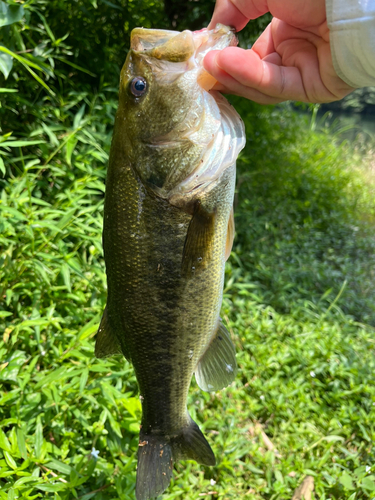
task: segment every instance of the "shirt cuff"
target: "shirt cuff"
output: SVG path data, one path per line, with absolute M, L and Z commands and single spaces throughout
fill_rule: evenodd
M 353 87 L 375 86 L 375 0 L 326 0 L 327 21 L 330 32 L 330 41 L 333 64 L 336 72 L 340 78 Z

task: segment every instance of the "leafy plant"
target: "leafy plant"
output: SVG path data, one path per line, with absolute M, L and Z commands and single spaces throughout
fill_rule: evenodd
M 118 74 L 133 25 L 168 27 L 171 18 L 163 3 L 80 0 L 68 4 L 62 0 L 14 2 L 2 2 L 0 19 L 15 20 L 0 27 L 1 46 L 26 60 L 25 65 L 14 56 L 7 77 L 1 68 L 0 203 L 0 499 L 133 499 L 140 406 L 133 370 L 121 356 L 105 361 L 94 359 L 94 337 L 105 304 L 106 283 L 101 244 L 102 213 L 106 167 L 115 112 Z M 201 393 L 193 382 L 188 406 L 193 418 L 202 426 L 219 460 L 215 468 L 204 468 L 192 462 L 176 463 L 174 480 L 164 499 L 209 497 L 214 499 L 287 500 L 306 474 L 314 477 L 316 498 L 360 500 L 374 498 L 374 320 L 374 241 L 373 146 L 359 136 L 352 146 L 327 127 L 320 129 L 312 116 L 298 114 L 288 107 L 268 108 L 237 100 L 235 104 L 246 122 L 247 146 L 239 161 L 236 200 L 236 241 L 227 267 L 222 316 L 237 343 L 239 375 L 234 385 L 218 394 Z M 176 27 L 206 21 L 213 3 L 189 3 L 184 19 L 177 19 Z M 242 39 L 246 46 L 256 36 L 255 31 Z M 50 90 L 30 74 L 30 67 Z

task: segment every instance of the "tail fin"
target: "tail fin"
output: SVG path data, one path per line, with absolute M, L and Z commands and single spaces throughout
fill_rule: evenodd
M 151 433 L 147 434 L 141 430 L 138 455 L 138 462 L 136 488 L 136 500 L 146 500 L 153 499 L 163 493 L 168 486 L 172 476 L 173 460 L 186 459 L 192 459 L 201 464 L 208 465 L 216 465 L 215 457 L 210 446 L 196 423 L 191 418 L 190 421 L 178 434 L 171 436 L 167 436 Z
M 138 463 L 136 485 L 136 500 L 147 500 L 159 496 L 169 485 L 172 475 L 172 449 L 169 440 L 164 435 L 144 434 L 141 429 L 138 454 Z

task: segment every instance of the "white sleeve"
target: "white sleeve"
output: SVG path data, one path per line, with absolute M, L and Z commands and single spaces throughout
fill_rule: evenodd
M 328 25 L 330 32 L 330 40 L 332 56 L 335 69 L 340 78 L 353 87 L 375 86 L 375 0 L 326 0 L 326 8 Z

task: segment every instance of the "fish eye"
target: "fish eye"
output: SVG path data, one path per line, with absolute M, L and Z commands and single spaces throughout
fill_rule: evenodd
M 142 77 L 136 77 L 131 80 L 130 85 L 130 92 L 136 97 L 140 97 L 144 95 L 146 93 L 147 89 L 147 84 L 146 80 Z

